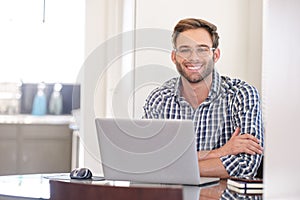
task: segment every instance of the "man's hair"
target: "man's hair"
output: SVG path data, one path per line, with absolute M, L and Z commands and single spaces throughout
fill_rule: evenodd
M 203 28 L 208 31 L 212 39 L 213 44 L 212 48 L 217 48 L 219 44 L 219 36 L 217 32 L 217 27 L 213 24 L 204 20 L 200 19 L 190 18 L 186 18 L 188 19 L 184 19 L 180 20 L 174 28 L 174 30 L 172 36 L 173 47 L 175 48 L 176 46 L 176 42 L 177 38 L 181 32 L 182 32 L 193 29 Z

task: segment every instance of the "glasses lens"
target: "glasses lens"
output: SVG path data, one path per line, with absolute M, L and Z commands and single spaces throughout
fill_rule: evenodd
M 183 57 L 187 58 L 191 56 L 193 50 L 190 48 L 182 48 L 178 49 L 177 53 L 178 51 L 178 55 L 182 56 Z
M 209 55 L 210 54 L 210 50 L 214 50 L 212 49 L 207 46 L 200 46 L 202 47 L 198 47 L 194 49 L 192 48 L 187 47 L 183 47 L 178 49 L 176 49 L 177 54 L 182 57 L 187 58 L 188 58 L 192 55 L 193 51 L 197 54 L 197 56 L 201 57 L 205 57 Z
M 200 47 L 195 50 L 198 56 L 203 56 L 201 57 L 208 56 L 210 51 L 209 47 Z

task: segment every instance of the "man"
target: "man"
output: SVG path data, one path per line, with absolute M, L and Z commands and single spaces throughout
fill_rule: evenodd
M 144 107 L 144 118 L 186 119 L 193 120 L 197 141 L 197 145 L 200 173 L 201 176 L 211 176 L 225 178 L 230 176 L 249 177 L 254 177 L 261 162 L 263 150 L 264 132 L 263 128 L 259 94 L 254 87 L 241 80 L 220 76 L 214 67 L 215 63 L 220 59 L 219 38 L 216 26 L 204 20 L 191 18 L 182 20 L 174 27 L 173 38 L 173 45 L 174 49 L 171 55 L 172 60 L 181 76 L 165 82 L 161 87 L 156 88 L 149 96 Z

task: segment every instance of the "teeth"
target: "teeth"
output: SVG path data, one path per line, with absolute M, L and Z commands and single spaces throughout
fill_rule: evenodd
M 200 69 L 200 67 L 188 67 L 188 69 L 197 70 L 195 69 Z
M 200 65 L 194 66 L 195 65 L 191 65 L 186 67 L 189 69 L 194 70 L 200 69 L 202 67 Z

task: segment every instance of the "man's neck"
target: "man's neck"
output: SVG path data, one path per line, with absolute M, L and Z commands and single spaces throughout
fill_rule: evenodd
M 211 75 L 207 77 L 203 80 L 197 83 L 191 83 L 184 78 L 182 77 L 181 76 L 182 84 L 181 92 L 183 96 L 191 105 L 195 110 L 202 102 L 204 102 L 207 97 L 208 97 L 209 93 L 212 83 L 212 73 Z

